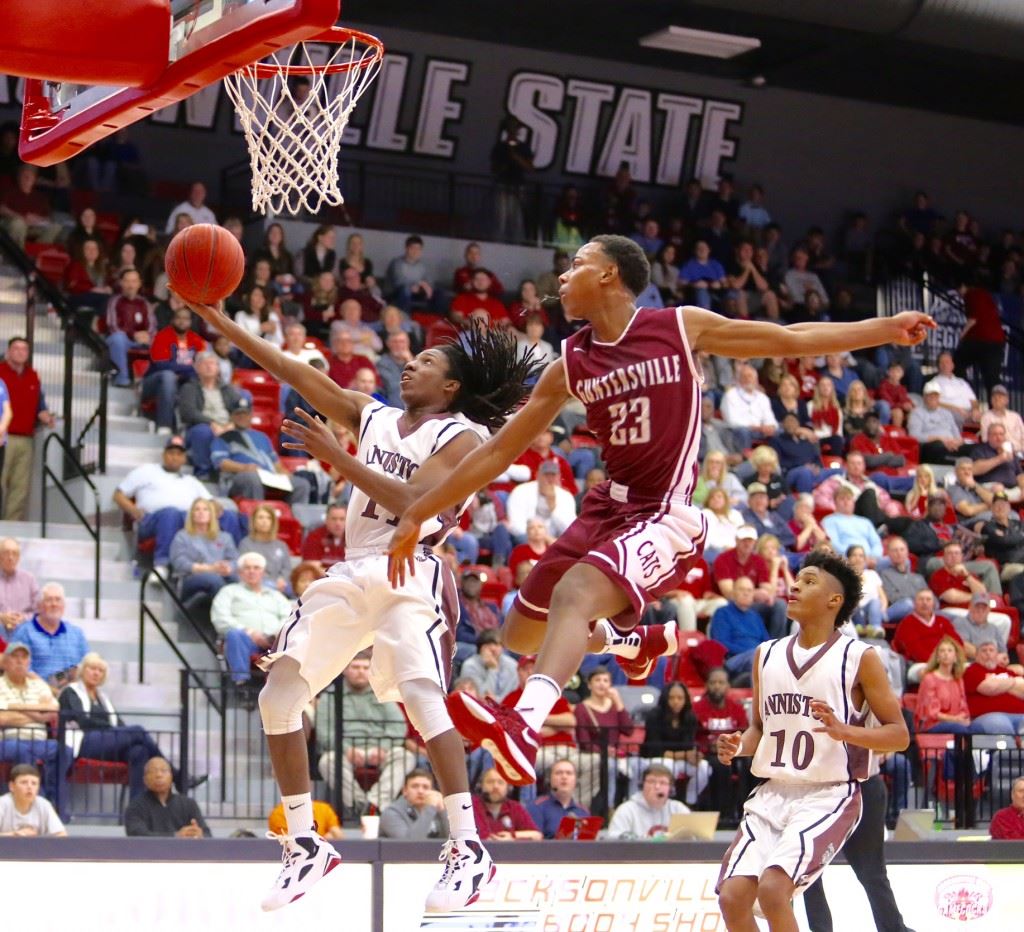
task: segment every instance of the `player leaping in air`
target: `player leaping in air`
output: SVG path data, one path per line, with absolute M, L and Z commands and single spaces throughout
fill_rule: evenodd
M 446 564 L 429 550 L 453 528 L 469 498 L 422 521 L 413 556 L 421 571 L 397 590 L 390 585 L 386 549 L 393 526 L 415 498 L 450 480 L 462 459 L 520 403 L 539 367 L 530 356 L 521 359 L 514 338 L 497 331 L 472 331 L 461 342 L 425 350 L 406 365 L 400 383 L 405 410 L 389 407 L 360 392 L 343 390 L 316 368 L 287 357 L 267 341 L 250 334 L 214 308 L 192 304 L 192 309 L 267 371 L 292 387 L 318 411 L 358 436 L 357 456 L 348 455 L 322 421 L 303 414 L 303 422 L 285 422 L 285 431 L 299 442 L 288 445 L 334 464 L 354 486 L 346 526 L 346 558 L 305 591 L 266 659 L 270 674 L 258 700 L 274 772 L 281 791 L 288 832 L 283 838 L 283 868 L 262 905 L 268 911 L 294 901 L 341 861 L 332 846 L 315 832 L 306 745 L 301 718 L 303 708 L 342 672 L 357 652 L 373 645 L 370 681 L 380 701 L 400 700 L 422 738 L 442 792 L 451 836 L 443 849 L 444 872 L 427 899 L 427 911 L 458 909 L 475 901 L 495 869 L 477 834 L 467 776 L 463 741 L 453 726 L 445 705 L 459 611 L 455 581 Z
M 649 283 L 650 265 L 639 246 L 625 237 L 602 234 L 580 248 L 560 281 L 559 294 L 567 316 L 589 320 L 589 324 L 563 342 L 562 356 L 548 365 L 526 404 L 501 430 L 470 454 L 453 477 L 412 504 L 395 530 L 391 546 L 393 583 L 400 585 L 414 565 L 421 521 L 458 503 L 502 473 L 573 397 L 585 404 L 588 426 L 597 434 L 610 479 L 587 494 L 580 516 L 544 554 L 523 585 L 503 629 L 505 644 L 520 654 L 538 653 L 537 665 L 513 711 L 456 692 L 447 702 L 453 721 L 466 738 L 490 750 L 505 779 L 520 785 L 534 782 L 538 734 L 555 701 L 587 651 L 614 653 L 632 677 L 645 677 L 659 655 L 676 652 L 676 641 L 670 627 L 634 628 L 646 602 L 681 586 L 688 559 L 700 553 L 707 525 L 692 500 L 697 474 L 701 413 L 699 351 L 735 358 L 823 355 L 883 344 L 919 344 L 935 323 L 924 313 L 912 312 L 854 323 L 803 323 L 790 326 L 728 319 L 701 308 L 636 309 L 635 298 Z
M 861 583 L 857 572 L 841 557 L 818 551 L 806 557 L 789 594 L 789 616 L 799 624 L 799 633 L 759 645 L 753 661 L 753 707 L 750 728 L 718 738 L 718 760 L 728 765 L 735 756 L 753 756 L 752 773 L 765 780 L 745 802 L 743 819 L 723 861 L 718 886 L 722 914 L 729 932 L 758 932 L 753 910 L 756 901 L 772 932 L 798 932 L 791 901 L 815 881 L 856 828 L 863 810 L 860 783 L 870 775 L 870 753 L 896 752 L 906 749 L 910 739 L 898 701 L 875 649 L 838 632 L 861 601 Z M 879 725 L 867 728 L 865 722 L 872 712 Z

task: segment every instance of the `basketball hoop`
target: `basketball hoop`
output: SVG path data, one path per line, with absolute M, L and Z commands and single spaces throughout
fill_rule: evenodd
M 339 187 L 338 159 L 342 138 L 354 106 L 379 72 L 384 50 L 379 39 L 366 33 L 340 27 L 333 28 L 226 76 L 223 82 L 237 112 L 249 151 L 252 176 L 252 204 L 254 211 L 297 214 L 303 209 L 315 215 L 325 205 L 338 206 L 345 202 Z M 309 95 L 302 98 L 288 80 L 301 77 L 309 79 Z M 325 58 L 323 45 L 336 46 Z

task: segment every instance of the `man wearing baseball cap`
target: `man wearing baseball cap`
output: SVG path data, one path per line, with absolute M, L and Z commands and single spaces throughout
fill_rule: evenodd
M 185 444 L 182 437 L 173 435 L 167 438 L 160 463 L 148 463 L 134 468 L 119 484 L 113 495 L 114 503 L 137 524 L 136 529 L 139 541 L 155 538 L 154 563 L 157 567 L 169 563 L 169 549 L 174 536 L 184 525 L 186 513 L 197 498 L 212 499 L 210 493 L 196 477 L 183 471 L 186 461 Z M 222 527 L 238 539 L 242 536 L 235 516 L 225 526 L 222 518 Z
M 544 520 L 550 537 L 558 537 L 576 518 L 576 503 L 572 494 L 561 486 L 559 465 L 552 460 L 544 460 L 538 467 L 536 480 L 522 483 L 510 492 L 506 505 L 507 522 L 516 544 L 525 541 L 527 520 L 534 517 Z
M 290 503 L 309 503 L 310 484 L 306 478 L 297 474 L 291 476 L 281 463 L 267 434 L 252 428 L 252 402 L 244 395 L 235 400 L 229 411 L 232 427 L 214 440 L 211 449 L 211 459 L 214 469 L 219 471 L 221 488 L 224 495 L 234 498 L 263 499 L 280 496 L 271 493 L 280 492 Z M 264 478 L 269 479 L 271 473 L 281 477 L 270 485 L 265 485 Z
M 997 384 L 989 391 L 989 408 L 982 416 L 980 421 L 981 435 L 987 436 L 990 425 L 994 423 L 1000 423 L 1004 426 L 1006 433 L 1006 440 L 1010 443 L 1014 453 L 1018 457 L 1024 455 L 1024 420 L 1019 413 L 1009 409 L 1009 393 L 1007 387 L 1002 384 Z
M 4 650 L 4 672 L 0 679 L 0 760 L 11 763 L 24 763 L 33 764 L 38 760 L 43 760 L 45 781 L 43 787 L 44 794 L 56 807 L 58 799 L 58 784 L 63 788 L 60 794 L 61 809 L 66 809 L 68 796 L 63 776 L 68 762 L 60 766 L 58 742 L 48 737 L 48 724 L 56 721 L 58 703 L 44 678 L 29 676 L 32 654 L 29 645 L 19 641 L 11 641 Z
M 952 413 L 940 405 L 941 388 L 934 379 L 925 384 L 922 391 L 924 404 L 914 408 L 909 417 L 908 424 L 908 433 L 920 443 L 920 462 L 953 465 L 957 456 L 968 455 L 962 439 L 960 429 Z

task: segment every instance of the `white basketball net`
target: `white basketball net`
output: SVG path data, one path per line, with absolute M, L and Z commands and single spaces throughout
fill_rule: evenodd
M 324 205 L 339 206 L 345 202 L 339 186 L 339 150 L 353 107 L 379 72 L 383 48 L 367 44 L 355 34 L 336 46 L 318 41 L 301 42 L 224 78 L 224 85 L 234 105 L 250 152 L 253 210 L 265 213 L 318 213 Z M 310 85 L 309 95 L 300 100 L 296 95 L 297 82 L 288 76 L 298 67 Z

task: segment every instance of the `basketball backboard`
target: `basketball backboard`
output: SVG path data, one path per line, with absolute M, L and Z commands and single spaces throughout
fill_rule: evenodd
M 310 38 L 335 25 L 340 14 L 340 0 L 170 0 L 171 29 L 166 65 L 152 83 L 134 87 L 64 83 L 26 79 L 20 149 L 22 159 L 42 167 L 66 160 L 110 134 L 192 94 L 272 52 Z M 32 41 L 52 45 L 55 60 L 59 59 L 61 46 L 77 41 L 71 6 L 57 0 L 37 0 L 41 3 L 58 3 L 64 13 L 67 32 Z M 118 3 L 112 3 L 107 40 L 111 48 L 133 41 L 116 12 Z M 8 24 L 17 32 L 17 22 Z

